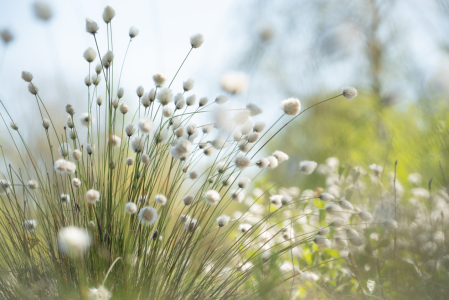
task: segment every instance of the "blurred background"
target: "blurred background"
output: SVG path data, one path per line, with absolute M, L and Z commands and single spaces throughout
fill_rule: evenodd
M 420 172 L 426 181 L 440 173 L 439 162 L 447 172 L 448 150 L 449 34 L 449 0 L 352 1 L 346 0 L 324 1 L 291 0 L 277 1 L 258 0 L 240 1 L 137 1 L 44 1 L 48 7 L 47 14 L 36 8 L 36 1 L 20 0 L 10 1 L 2 0 L 0 4 L 0 28 L 3 37 L 0 52 L 0 98 L 32 144 L 39 146 L 42 132 L 34 101 L 20 75 L 23 69 L 33 74 L 41 95 L 63 123 L 67 115 L 60 109 L 68 103 L 85 111 L 87 105 L 84 78 L 89 71 L 82 55 L 87 47 L 96 47 L 92 36 L 85 32 L 85 17 L 91 18 L 101 26 L 98 36 L 100 48 L 106 49 L 105 25 L 101 17 L 105 5 L 111 5 L 116 11 L 112 29 L 114 36 L 114 53 L 121 66 L 129 41 L 128 30 L 133 25 L 141 31 L 131 44 L 123 71 L 122 85 L 125 89 L 125 102 L 133 108 L 137 107 L 136 87 L 143 85 L 147 91 L 152 87 L 152 74 L 161 72 L 172 78 L 190 48 L 189 37 L 199 32 L 205 36 L 205 44 L 192 53 L 176 78 L 173 88 L 180 89 L 183 80 L 194 78 L 197 97 L 207 96 L 212 99 L 221 92 L 218 83 L 221 73 L 230 70 L 243 71 L 250 77 L 250 86 L 246 94 L 238 97 L 237 108 L 251 102 L 263 107 L 265 120 L 269 125 L 281 115 L 279 104 L 284 98 L 297 97 L 305 108 L 319 101 L 339 94 L 343 86 L 355 86 L 360 96 L 350 102 L 341 97 L 308 111 L 288 127 L 268 145 L 267 154 L 280 144 L 291 160 L 268 174 L 275 177 L 286 172 L 294 173 L 300 160 L 314 160 L 321 163 L 331 156 L 337 157 L 342 164 L 367 166 L 373 163 L 383 166 L 386 172 L 393 172 L 394 160 L 399 159 L 398 170 L 399 178 L 404 180 L 409 173 Z M 313 175 L 305 179 L 311 181 L 319 179 Z M 0 142 L 5 133 L 2 128 Z

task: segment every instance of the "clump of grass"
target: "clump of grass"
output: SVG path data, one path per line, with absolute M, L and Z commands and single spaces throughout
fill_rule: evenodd
M 315 242 L 318 247 L 327 248 L 331 243 L 325 236 L 325 230 L 314 227 L 316 215 L 322 218 L 324 210 L 303 211 L 299 215 L 297 209 L 316 195 L 281 194 L 263 207 L 258 202 L 263 194 L 256 199 L 244 197 L 251 183 L 262 173 L 289 159 L 288 155 L 278 150 L 267 158 L 255 158 L 279 131 L 264 139 L 283 117 L 294 116 L 281 129 L 302 114 L 300 100 L 291 98 L 282 102 L 284 114 L 264 133 L 265 123 L 250 120 L 262 112 L 254 103 L 235 111 L 221 107 L 229 98 L 244 91 L 248 83 L 243 73 L 228 72 L 221 82 L 228 94 L 219 96 L 211 104 L 206 97 L 200 98 L 198 106 L 192 91 L 194 83 L 191 79 L 183 83 L 182 91 L 175 95 L 171 85 L 190 54 L 205 42 L 201 33 L 191 36 L 189 52 L 168 85 L 164 87 L 167 77 L 160 73 L 153 75 L 154 87 L 146 94 L 143 85 L 137 88 L 132 101 L 139 106 L 133 113 L 127 94 L 120 83 L 126 56 L 122 62 L 117 86 L 114 80 L 114 71 L 117 59 L 113 52 L 112 25 L 115 12 L 111 7 L 106 7 L 103 17 L 106 23 L 107 45 L 100 46 L 97 42 L 98 23 L 86 19 L 86 31 L 92 35 L 95 46 L 84 51 L 89 74 L 84 81 L 87 89 L 87 112 L 78 112 L 76 107 L 69 104 L 64 108 L 68 116 L 66 124 L 55 124 L 30 72 L 24 72 L 22 76 L 35 100 L 48 143 L 48 161 L 29 147 L 20 132 L 27 124 L 16 123 L 6 109 L 0 115 L 11 137 L 8 141 L 21 157 L 17 164 L 9 163 L 10 155 L 2 152 L 5 166 L 0 183 L 2 241 L 0 245 L 1 260 L 0 293 L 4 298 L 17 299 L 94 298 L 169 299 L 251 298 L 277 291 L 288 297 L 292 294 L 293 283 L 299 280 L 316 281 L 316 274 L 299 270 L 293 259 L 299 245 Z M 311 174 L 317 165 L 314 161 L 303 161 L 296 172 L 285 177 Z M 251 204 L 240 214 L 226 215 L 244 200 Z M 298 234 L 294 224 L 310 218 L 307 232 Z M 213 114 L 215 122 L 199 126 L 202 114 Z M 350 242 L 357 247 L 364 243 L 357 233 L 351 231 Z M 127 53 L 132 40 L 139 34 L 137 28 L 131 27 Z M 345 88 L 341 95 L 352 98 L 356 95 L 355 89 Z M 342 212 L 340 206 L 325 210 L 330 214 Z M 333 223 L 341 226 L 345 220 Z

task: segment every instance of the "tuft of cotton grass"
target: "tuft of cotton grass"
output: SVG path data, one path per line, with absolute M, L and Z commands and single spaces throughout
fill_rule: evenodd
M 19 127 L 18 126 L 17 124 L 12 121 L 10 123 L 11 130 L 12 129 L 16 131 L 17 131 Z
M 207 105 L 208 101 L 209 101 L 207 97 L 202 97 L 201 99 L 200 97 L 199 103 L 199 107 L 203 107 L 203 106 Z
M 242 170 L 247 167 L 248 167 L 250 163 L 250 159 L 247 157 L 242 155 L 238 155 L 234 160 L 234 162 L 237 167 L 238 168 Z
M 36 95 L 37 95 L 39 90 L 36 86 L 37 85 L 35 85 L 30 82 L 28 85 L 28 89 L 31 94 Z
M 299 168 L 302 173 L 309 175 L 314 171 L 317 166 L 317 163 L 313 161 L 301 161 L 299 164 Z
M 277 150 L 271 155 L 273 156 L 277 159 L 279 163 L 281 163 L 289 159 L 289 156 L 283 152 L 279 150 Z
M 96 53 L 94 49 L 90 47 L 88 48 L 87 48 L 83 54 L 84 57 L 86 61 L 90 63 L 94 61 L 96 57 Z
M 188 206 L 192 204 L 194 200 L 195 196 L 193 195 L 187 195 L 183 197 L 182 200 L 184 204 L 184 205 Z
M 157 98 L 160 104 L 164 106 L 168 104 L 172 101 L 173 97 L 173 95 L 170 89 L 166 88 L 163 88 L 158 92 L 157 97 Z
M 124 208 L 126 213 L 130 215 L 132 215 L 136 213 L 137 211 L 137 205 L 133 202 L 128 202 L 128 203 L 124 205 L 126 206 Z
M 222 104 L 228 101 L 230 99 L 226 96 L 224 95 L 220 95 L 216 97 L 215 102 L 215 103 L 220 104 Z
M 60 197 L 60 202 L 63 204 L 68 205 L 66 204 L 70 203 L 70 195 L 68 194 L 61 194 Z
M 163 206 L 166 205 L 167 201 L 167 197 L 165 195 L 161 194 L 157 194 L 155 197 L 155 202 Z
M 89 18 L 86 18 L 86 30 L 88 33 L 95 34 L 97 33 L 99 29 L 98 24 Z
M 32 233 L 36 230 L 38 223 L 36 220 L 25 220 L 23 223 L 24 232 L 25 231 L 31 233 Z
M 219 217 L 216 220 L 216 222 L 219 227 L 223 227 L 227 225 L 229 222 L 231 218 L 230 217 L 226 215 L 223 215 Z
M 21 76 L 24 81 L 27 82 L 31 82 L 33 78 L 33 76 L 30 72 L 24 71 L 22 71 L 22 76 Z
M 83 113 L 81 116 L 80 120 L 81 120 L 82 125 L 87 127 L 88 126 L 91 124 L 92 120 L 92 116 L 88 113 Z
M 79 149 L 75 149 L 72 153 L 72 158 L 76 161 L 77 161 L 81 160 L 82 156 L 82 152 Z
M 318 198 L 322 201 L 325 202 L 333 200 L 335 200 L 335 198 L 332 194 L 324 192 L 325 193 L 321 193 Z
M 89 289 L 88 295 L 88 299 L 91 300 L 107 300 L 111 299 L 112 295 L 112 293 L 106 288 L 102 285 L 101 285 L 97 288 L 93 288 Z
M 285 114 L 288 115 L 296 115 L 300 112 L 301 108 L 301 104 L 299 99 L 295 98 L 289 98 L 287 99 L 282 101 L 281 103 L 281 107 Z
M 80 179 L 76 178 L 73 178 L 72 181 L 72 186 L 76 188 L 79 188 L 81 185 L 81 183 Z
M 262 169 L 267 168 L 270 164 L 269 160 L 265 158 L 260 158 L 262 159 L 259 159 L 256 163 L 257 166 Z
M 130 146 L 131 150 L 135 153 L 140 153 L 144 150 L 145 146 L 145 139 L 139 136 L 135 136 L 131 139 Z
M 258 121 L 260 122 L 256 122 L 253 127 L 253 131 L 259 133 L 263 131 L 266 125 L 264 122 Z
M 150 225 L 155 223 L 157 221 L 158 215 L 157 211 L 156 209 L 152 207 L 146 206 L 140 210 L 138 214 L 138 218 L 142 224 L 146 225 Z
M 191 78 L 189 78 L 189 79 L 183 82 L 183 90 L 186 92 L 192 90 L 194 86 L 194 80 Z
M 345 87 L 343 88 L 342 89 L 342 94 L 346 99 L 351 100 L 358 96 L 357 90 L 353 87 Z
M 239 179 L 237 183 L 239 188 L 244 189 L 248 187 L 251 182 L 251 179 L 247 177 L 243 177 Z
M 29 180 L 31 181 L 28 181 L 27 186 L 30 190 L 34 190 L 38 188 L 39 186 L 37 182 L 38 181 L 33 180 Z
M 0 194 L 4 195 L 10 193 L 11 183 L 9 181 L 1 179 L 0 182 Z
M 263 110 L 256 105 L 252 103 L 250 103 L 246 105 L 246 109 L 250 112 L 250 116 L 256 116 L 264 112 L 263 111 Z
M 134 26 L 131 26 L 129 30 L 129 35 L 131 39 L 135 38 L 139 33 L 139 29 Z
M 143 118 L 139 120 L 138 123 L 139 130 L 144 134 L 149 134 L 151 131 L 153 127 L 153 124 L 151 120 L 149 119 Z
M 248 87 L 249 83 L 248 77 L 242 72 L 232 71 L 228 71 L 222 75 L 220 79 L 220 83 L 222 88 L 229 93 L 234 94 L 240 94 L 246 91 Z
M 208 190 L 204 195 L 204 199 L 207 204 L 212 205 L 216 205 L 220 201 L 221 197 L 219 193 L 217 191 L 213 190 Z
M 34 12 L 37 18 L 44 21 L 47 21 L 51 19 L 53 14 L 50 6 L 48 3 L 41 1 L 36 1 L 33 5 Z
M 190 43 L 193 49 L 194 48 L 198 48 L 203 44 L 204 40 L 204 38 L 202 34 L 198 33 L 199 34 L 192 35 L 190 38 Z
M 98 200 L 99 202 L 100 198 L 100 192 L 94 189 L 91 189 L 87 191 L 85 195 L 86 201 L 90 204 L 95 205 Z
M 157 73 L 153 75 L 153 80 L 157 88 L 158 87 L 162 87 L 166 80 L 166 76 L 164 74 L 160 73 Z
M 195 95 L 191 95 L 186 98 L 186 102 L 187 106 L 193 106 L 195 104 L 196 100 L 196 96 Z
M 270 156 L 265 159 L 267 159 L 269 163 L 268 168 L 274 169 L 274 168 L 278 167 L 279 162 L 278 162 L 277 158 L 273 156 Z
M 115 11 L 112 7 L 108 6 L 106 6 L 103 13 L 103 19 L 106 24 L 110 23 L 115 16 Z
M 64 252 L 70 255 L 79 255 L 83 253 L 90 247 L 91 243 L 91 239 L 87 231 L 84 229 L 72 226 L 68 226 L 70 227 L 65 227 L 59 230 L 57 238 L 59 249 Z
M 252 227 L 252 225 L 247 223 L 242 223 L 244 224 L 240 224 L 238 228 L 238 230 L 242 232 L 243 233 L 247 233 Z

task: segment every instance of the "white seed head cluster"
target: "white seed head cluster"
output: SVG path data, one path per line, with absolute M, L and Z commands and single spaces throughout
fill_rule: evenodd
M 88 33 L 95 34 L 97 33 L 99 29 L 98 24 L 89 18 L 86 18 L 86 30 Z
M 190 79 L 187 80 L 183 82 L 183 90 L 186 91 L 186 92 L 191 90 L 192 89 L 193 89 L 194 84 L 194 80 L 190 78 Z
M 31 233 L 33 233 L 36 229 L 38 224 L 36 220 L 25 220 L 23 223 L 24 232 L 25 231 Z
M 33 76 L 30 72 L 24 71 L 22 71 L 22 79 L 26 82 L 31 82 L 33 80 Z
M 128 202 L 125 206 L 125 212 L 130 215 L 132 215 L 136 213 L 137 211 L 137 205 L 133 202 Z
M 131 39 L 136 37 L 139 33 L 139 29 L 134 26 L 133 26 L 131 27 L 130 27 L 129 31 L 129 35 Z
M 220 201 L 221 197 L 219 193 L 217 191 L 213 190 L 210 190 L 206 192 L 204 196 L 204 200 L 205 200 L 207 204 L 212 205 L 216 205 Z
M 101 285 L 97 288 L 93 288 L 89 289 L 88 295 L 88 299 L 91 300 L 107 300 L 111 299 L 112 295 L 112 294 L 107 288 L 102 285 Z
M 299 165 L 299 167 L 300 171 L 308 175 L 310 175 L 314 171 L 317 166 L 317 163 L 313 161 L 301 161 Z
M 157 73 L 153 75 L 153 80 L 157 88 L 158 87 L 162 87 L 166 80 L 166 76 L 164 74 L 160 73 Z
M 248 77 L 244 73 L 235 71 L 228 71 L 221 76 L 220 83 L 222 88 L 229 93 L 234 94 L 238 94 L 243 93 L 247 90 L 249 83 Z
M 300 112 L 301 108 L 301 104 L 299 99 L 295 98 L 288 98 L 290 99 L 283 100 L 281 103 L 281 107 L 286 115 L 296 115 Z
M 250 159 L 247 157 L 242 155 L 238 155 L 234 160 L 235 165 L 241 170 L 249 166 L 250 163 Z
M 190 194 L 188 195 L 187 195 L 182 198 L 184 205 L 188 206 L 192 204 L 195 198 L 195 196 Z
M 34 190 L 38 188 L 39 186 L 36 180 L 30 180 L 29 182 L 28 180 L 27 186 L 30 190 Z
M 151 120 L 149 119 L 143 118 L 139 120 L 138 125 L 140 131 L 144 134 L 149 134 L 151 131 L 153 127 L 153 124 Z
M 54 164 L 54 168 L 56 172 L 66 174 L 71 174 L 75 173 L 76 169 L 76 164 L 75 164 L 72 162 L 62 159 L 58 159 Z
M 167 88 L 161 88 L 157 95 L 157 98 L 160 104 L 164 106 L 170 103 L 173 99 L 173 95 L 171 90 Z
M 342 94 L 346 99 L 351 100 L 358 96 L 357 91 L 354 87 L 344 87 L 342 90 Z
M 138 214 L 138 218 L 142 224 L 146 225 L 150 225 L 155 223 L 157 221 L 158 215 L 157 211 L 156 209 L 152 207 L 146 206 L 140 210 Z
M 157 194 L 155 197 L 155 202 L 163 206 L 166 205 L 167 201 L 167 197 L 165 195 L 161 194 Z
M 223 227 L 227 225 L 229 222 L 231 218 L 230 217 L 226 215 L 223 215 L 219 217 L 216 220 L 216 222 L 219 227 Z
M 88 48 L 87 48 L 83 54 L 84 57 L 86 61 L 90 63 L 94 61 L 96 57 L 96 53 L 94 49 L 90 47 Z
M 103 13 L 103 19 L 106 24 L 110 23 L 115 16 L 115 11 L 112 7 L 108 6 L 106 6 Z
M 199 48 L 202 44 L 204 42 L 204 38 L 203 35 L 198 33 L 199 34 L 192 35 L 190 38 L 190 43 L 193 49 L 194 48 Z
M 65 227 L 61 229 L 58 233 L 58 237 L 57 237 L 59 249 L 63 252 L 73 255 L 79 255 L 83 253 L 88 249 L 91 244 L 91 239 L 87 231 L 83 229 L 77 227 L 69 226 L 70 227 Z
M 87 191 L 85 195 L 86 201 L 90 204 L 95 205 L 97 201 L 100 201 L 100 192 L 94 189 L 91 189 Z

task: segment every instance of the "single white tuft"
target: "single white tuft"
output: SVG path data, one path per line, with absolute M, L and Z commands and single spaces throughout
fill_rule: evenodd
M 78 255 L 84 253 L 88 249 L 91 244 L 91 239 L 88 233 L 85 229 L 78 228 L 71 226 L 69 227 L 65 227 L 61 229 L 58 233 L 57 239 L 59 248 L 61 251 L 71 255 Z
M 69 161 L 67 161 L 63 159 L 58 159 L 60 160 L 55 161 L 54 166 L 55 171 L 56 171 L 59 173 L 69 174 L 73 174 L 76 170 L 76 164 L 73 163 Z
M 125 205 L 124 209 L 125 207 L 125 212 L 130 215 L 132 215 L 136 213 L 137 211 L 137 205 L 133 202 L 129 202 Z
M 112 293 L 108 290 L 102 285 L 101 285 L 97 288 L 93 288 L 89 289 L 88 295 L 88 299 L 91 300 L 108 300 L 112 297 Z
M 92 34 L 96 34 L 99 29 L 98 24 L 89 18 L 86 18 L 86 30 L 87 32 Z
M 195 104 L 196 100 L 196 96 L 195 95 L 191 95 L 186 98 L 186 102 L 187 106 L 191 106 Z
M 11 189 L 11 183 L 9 181 L 5 180 L 1 179 L 3 180 L 0 180 L 0 195 L 4 195 L 10 193 Z
M 124 95 L 124 88 L 122 87 L 118 90 L 117 95 L 118 99 L 121 99 Z
M 141 157 L 141 162 L 144 164 L 148 164 L 150 160 L 149 156 L 146 154 L 142 154 Z
M 138 125 L 140 131 L 144 134 L 149 134 L 151 131 L 153 127 L 153 124 L 151 120 L 149 119 L 143 118 L 139 120 Z
M 83 54 L 84 57 L 86 61 L 90 63 L 94 61 L 96 57 L 96 53 L 94 49 L 90 47 L 88 48 L 87 48 Z
M 374 175 L 378 177 L 382 174 L 383 168 L 382 166 L 374 164 L 370 165 L 369 168 L 373 171 Z
M 190 78 L 190 79 L 187 80 L 183 82 L 183 89 L 185 92 L 189 91 L 193 88 L 194 84 L 194 80 Z
M 250 163 L 250 159 L 247 157 L 242 155 L 238 155 L 234 160 L 235 165 L 240 169 L 243 169 L 247 167 Z
M 130 124 L 125 127 L 125 132 L 128 137 L 130 137 L 134 135 L 136 131 L 136 129 L 134 125 L 132 124 Z
M 108 6 L 106 6 L 103 13 L 103 19 L 106 24 L 110 23 L 111 21 L 115 16 L 115 11 L 112 7 Z
M 224 139 L 220 137 L 217 137 L 213 140 L 212 140 L 211 144 L 214 148 L 218 150 L 224 148 L 226 148 L 229 144 Z
M 331 204 L 327 204 L 325 207 L 326 212 L 331 215 L 337 213 L 338 213 L 342 211 L 341 207 L 333 203 L 329 203 Z
M 220 201 L 221 197 L 219 193 L 217 191 L 213 190 L 210 190 L 206 192 L 204 196 L 204 200 L 210 205 L 216 205 Z
M 239 188 L 244 189 L 251 183 L 251 179 L 247 177 L 243 177 L 239 179 L 237 183 Z
M 260 122 L 260 121 L 256 123 L 255 124 L 253 127 L 253 131 L 259 133 L 263 131 L 266 125 L 264 122 Z
M 208 101 L 208 98 L 206 97 L 204 97 L 200 99 L 199 102 L 199 107 L 203 107 L 203 106 L 207 105 Z
M 300 112 L 301 108 L 301 104 L 299 99 L 295 98 L 288 98 L 290 99 L 283 100 L 281 103 L 281 107 L 286 115 L 296 115 Z
M 184 205 L 188 206 L 192 204 L 194 200 L 195 196 L 193 195 L 187 195 L 182 198 Z
M 282 204 L 282 195 L 273 195 L 268 199 L 270 199 L 270 203 L 275 206 L 278 207 Z
M 157 194 L 155 197 L 155 202 L 163 206 L 166 205 L 167 201 L 167 197 L 165 195 L 161 194 Z
M 134 26 L 131 26 L 129 30 L 129 35 L 131 39 L 136 37 L 139 33 L 139 29 Z
M 388 219 L 383 222 L 382 223 L 383 226 L 388 229 L 396 229 L 398 226 L 397 222 L 393 219 Z
M 49 119 L 45 118 L 44 117 L 42 125 L 44 128 L 44 129 L 48 130 L 48 127 L 49 129 L 51 123 Z
M 223 95 L 220 95 L 216 97 L 215 102 L 215 103 L 220 104 L 222 104 L 228 101 L 229 98 L 227 96 Z
M 72 182 L 73 187 L 78 188 L 81 186 L 81 182 L 80 179 L 76 178 L 74 178 L 73 177 Z
M 35 85 L 30 82 L 28 85 L 28 89 L 31 94 L 36 95 L 37 95 L 39 90 L 36 85 Z
M 138 216 L 139 219 L 141 223 L 145 225 L 149 225 L 153 224 L 157 221 L 158 215 L 157 211 L 156 209 L 152 207 L 146 206 L 139 211 Z
M 314 171 L 317 166 L 317 163 L 313 161 L 301 161 L 299 164 L 300 171 L 308 175 L 310 175 Z
M 100 74 L 101 73 L 103 68 L 101 64 L 102 63 L 98 63 L 95 68 L 95 70 L 96 74 Z
M 126 104 L 122 102 L 121 104 L 120 102 L 119 109 L 122 114 L 126 114 L 129 110 L 128 104 L 127 106 Z
M 81 120 L 82 125 L 86 126 L 86 127 L 90 125 L 92 121 L 92 116 L 88 113 L 83 113 L 80 120 Z
M 227 225 L 229 222 L 231 218 L 230 217 L 226 215 L 223 215 L 219 217 L 216 220 L 217 224 L 219 227 L 223 227 Z
M 31 181 L 28 181 L 27 186 L 30 190 L 34 190 L 38 188 L 39 186 L 37 182 L 38 181 L 33 180 L 29 180 Z
M 24 232 L 25 231 L 31 233 L 33 233 L 36 229 L 38 224 L 36 220 L 25 220 L 23 223 Z
M 145 139 L 142 137 L 138 136 L 134 136 L 131 140 L 130 146 L 131 150 L 135 153 L 142 153 L 145 148 Z
M 255 116 L 260 114 L 264 111 L 256 105 L 252 103 L 250 103 L 246 105 L 246 109 L 249 111 L 251 116 Z
M 322 235 L 322 236 L 326 235 L 330 231 L 329 227 L 322 227 L 318 230 L 317 235 Z
M 266 158 L 269 162 L 269 163 L 268 167 L 272 169 L 277 167 L 279 163 L 276 157 L 272 156 L 270 156 Z
M 238 230 L 242 232 L 243 233 L 245 233 L 249 231 L 252 227 L 250 224 L 244 223 L 245 224 L 240 224 L 238 228 Z
M 91 77 L 88 75 L 87 75 L 84 80 L 86 86 L 89 86 L 87 87 L 91 86 L 92 82 Z
M 335 200 L 335 198 L 332 194 L 324 192 L 325 193 L 321 193 L 318 198 L 322 201 L 326 202 L 328 201 Z
M 126 165 L 131 166 L 133 165 L 135 161 L 133 157 L 128 157 L 126 160 Z
M 91 189 L 87 191 L 85 195 L 86 200 L 89 204 L 93 204 L 93 205 L 98 201 L 100 200 L 100 192 L 96 190 L 92 189 Z
M 77 161 L 81 160 L 82 156 L 82 152 L 79 149 L 75 149 L 72 153 L 72 158 L 76 161 Z
M 269 160 L 265 158 L 260 158 L 262 159 L 259 159 L 256 163 L 257 166 L 262 169 L 266 168 L 270 165 L 270 161 Z
M 193 171 L 189 172 L 189 178 L 193 180 L 197 178 L 198 178 L 198 173 L 196 171 Z
M 12 121 L 10 122 L 10 126 L 12 129 L 17 131 L 19 127 L 18 126 L 17 124 Z
M 52 11 L 50 6 L 48 3 L 41 1 L 36 1 L 33 6 L 34 10 L 34 12 L 37 18 L 43 20 L 43 21 L 47 21 L 52 18 Z
M 165 106 L 166 105 L 172 101 L 173 95 L 170 89 L 166 88 L 162 88 L 157 95 L 157 98 L 161 105 Z
M 281 163 L 289 159 L 289 156 L 288 155 L 281 151 L 278 150 L 276 151 L 271 155 L 273 156 L 277 159 L 279 163 Z
M 358 215 L 359 216 L 361 220 L 368 222 L 370 222 L 373 218 L 373 216 L 368 211 L 364 210 L 363 210 L 359 212 Z
M 244 92 L 247 90 L 249 83 L 248 77 L 242 72 L 232 71 L 228 71 L 221 76 L 220 81 L 221 87 L 226 91 L 232 94 L 239 94 Z
M 245 198 L 245 194 L 243 190 L 239 189 L 235 190 L 231 190 L 230 193 L 231 198 L 233 202 L 237 203 L 241 203 L 244 199 Z M 230 178 L 231 180 L 231 177 Z
M 66 204 L 70 203 L 70 195 L 68 194 L 62 194 L 61 193 L 60 198 L 61 203 L 66 205 Z
M 24 71 L 22 71 L 22 76 L 21 76 L 24 81 L 27 82 L 31 82 L 33 78 L 33 76 L 30 72 Z
M 139 98 L 143 96 L 144 92 L 144 90 L 143 86 L 139 86 L 136 90 L 136 93 Z
M 339 217 L 334 217 L 330 223 L 330 226 L 338 228 L 339 227 L 343 226 L 345 222 L 345 220 L 343 218 Z
M 352 210 L 350 211 L 354 210 L 354 208 L 352 204 L 348 201 L 346 199 L 342 199 L 338 202 L 341 207 L 346 210 Z
M 344 87 L 342 90 L 342 94 L 346 99 L 351 100 L 358 96 L 357 91 L 354 87 Z
M 160 73 L 157 73 L 153 75 L 153 80 L 157 88 L 158 87 L 162 87 L 164 83 L 166 80 L 166 76 L 164 74 Z
M 176 109 L 179 110 L 183 108 L 184 108 L 185 104 L 185 100 L 183 99 L 182 99 L 178 101 L 175 106 L 176 106 Z
M 144 93 L 141 98 L 140 101 L 142 105 L 146 108 L 147 108 L 151 105 L 152 101 L 150 101 L 150 98 L 149 93 Z
M 198 33 L 199 34 L 192 35 L 190 38 L 190 43 L 193 49 L 194 48 L 199 48 L 202 44 L 204 42 L 204 38 L 202 34 Z

